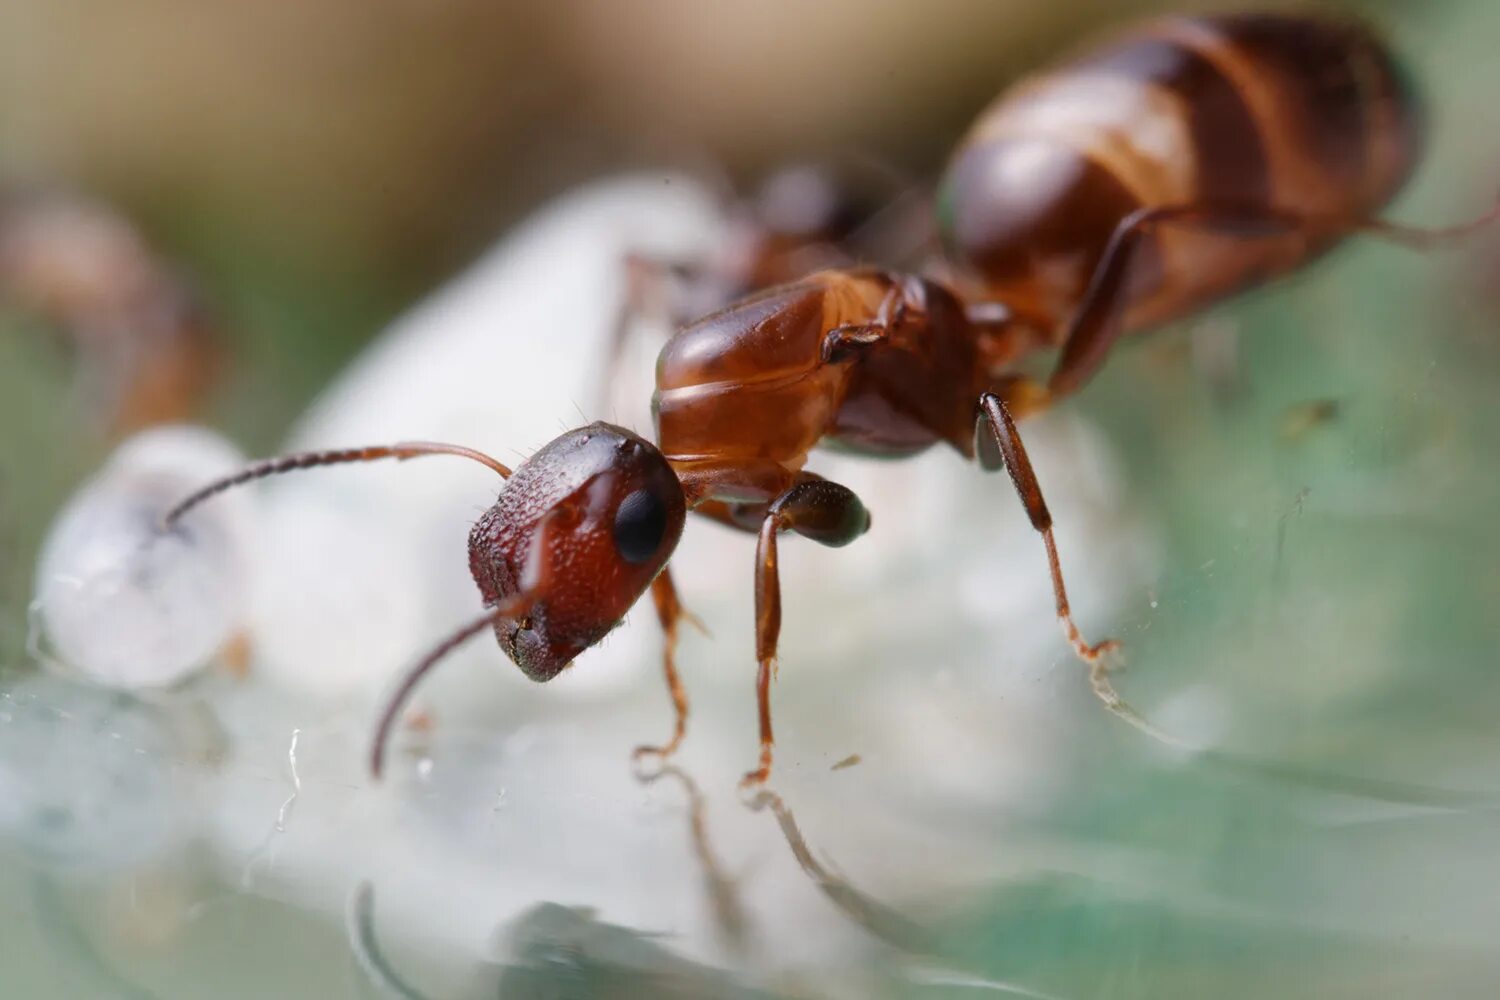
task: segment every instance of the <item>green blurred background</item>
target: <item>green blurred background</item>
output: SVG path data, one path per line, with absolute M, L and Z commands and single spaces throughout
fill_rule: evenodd
M 1500 919 L 1499 786 L 1500 490 L 1500 256 L 1495 245 L 1431 256 L 1354 244 L 1293 279 L 1123 349 L 1077 403 L 1121 452 L 1132 501 L 1153 515 L 1167 546 L 1166 587 L 1143 597 L 1122 630 L 1135 666 L 1119 683 L 1170 727 L 1173 706 L 1210 687 L 1234 702 L 1233 757 L 1168 767 L 1104 726 L 1080 733 L 1100 762 L 1038 828 L 1083 850 L 1147 852 L 1160 860 L 1156 878 L 1127 889 L 1074 866 L 1041 867 L 960 914 L 944 913 L 936 952 L 974 971 L 1062 996 L 1495 996 L 1500 986 L 1492 932 Z M 609 170 L 641 164 L 710 164 L 744 177 L 790 158 L 857 146 L 915 173 L 932 172 L 973 114 L 1019 72 L 1138 12 L 1225 4 L 983 2 L 712 5 L 271 0 L 261 4 L 18 0 L 0 10 L 0 178 L 65 182 L 111 201 L 192 274 L 223 321 L 231 355 L 205 417 L 253 452 L 270 451 L 313 393 L 388 319 L 549 195 Z M 0 310 L 0 662 L 24 673 L 25 607 L 37 545 L 51 514 L 112 446 L 73 394 L 68 352 L 31 318 Z M 1393 213 L 1410 221 L 1445 222 L 1473 215 L 1500 185 L 1499 7 L 1483 0 L 1406 3 L 1345 3 L 1383 26 L 1427 97 L 1430 153 Z M 301 968 L 325 995 L 344 995 L 338 929 L 280 911 L 255 935 L 181 961 L 226 980 L 267 960 Z M 972 987 L 907 984 L 889 995 L 962 996 Z M 28 877 L 11 868 L 0 889 L 19 905 Z M 42 904 L 14 906 L 15 920 L 41 920 Z

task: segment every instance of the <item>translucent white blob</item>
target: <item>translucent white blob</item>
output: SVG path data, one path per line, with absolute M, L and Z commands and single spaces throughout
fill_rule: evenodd
M 165 687 L 179 681 L 206 663 L 242 622 L 246 579 L 247 499 L 243 496 L 219 496 L 184 517 L 170 533 L 160 530 L 161 517 L 178 501 L 208 480 L 245 465 L 245 459 L 222 438 L 197 428 L 173 427 L 144 432 L 122 445 L 103 470 L 80 489 L 51 525 L 37 565 L 35 610 L 52 658 L 61 667 L 94 682 L 121 689 Z

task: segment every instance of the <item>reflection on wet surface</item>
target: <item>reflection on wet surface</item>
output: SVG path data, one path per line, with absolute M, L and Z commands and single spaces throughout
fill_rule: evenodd
M 57 964 L 71 968 L 80 987 L 94 994 L 122 998 L 126 1000 L 155 1000 L 156 995 L 133 984 L 100 954 L 93 940 L 79 924 L 63 899 L 55 879 L 42 871 L 33 875 L 32 911 L 43 930 L 43 937 L 52 952 L 51 956 Z
M 283 718 L 272 741 L 264 719 L 294 709 L 236 681 L 216 681 L 217 725 L 203 723 L 204 701 L 168 699 L 157 706 L 48 677 L 12 686 L 0 704 L 8 851 L 27 860 L 3 886 L 41 948 L 33 954 L 79 990 L 138 998 L 185 995 L 166 970 L 212 940 L 273 937 L 280 923 L 308 949 L 295 971 L 267 956 L 220 957 L 260 983 L 322 967 L 330 996 L 475 997 L 996 995 L 1090 997 L 1144 954 L 1162 965 L 1127 994 L 1151 996 L 1147 981 L 1189 992 L 1251 972 L 1250 955 L 1270 947 L 1283 957 L 1271 984 L 1321 983 L 1332 996 L 1358 996 L 1352 971 L 1385 952 L 1409 983 L 1434 976 L 1458 990 L 1495 972 L 1450 921 L 1490 914 L 1495 902 L 1474 875 L 1500 823 L 1493 796 L 1284 762 L 1254 762 L 1225 753 L 1169 758 L 1095 725 L 1095 744 L 1115 759 L 1103 782 L 1088 777 L 1104 758 L 1065 779 L 1089 793 L 1047 800 L 946 801 L 912 811 L 905 782 L 867 764 L 855 769 L 789 766 L 785 789 L 744 800 L 735 789 L 739 745 L 644 775 L 631 772 L 632 728 L 656 701 L 643 694 L 640 713 L 524 722 L 512 730 L 476 728 L 451 708 L 440 712 L 423 757 L 408 760 L 391 788 L 370 788 L 360 770 L 361 717 Z M 807 753 L 812 730 L 788 731 Z M 708 694 L 704 714 L 716 718 L 722 705 Z M 890 760 L 867 735 L 865 752 Z M 1402 868 L 1382 858 L 1428 859 Z
M 799 866 L 825 896 L 855 923 L 880 939 L 906 951 L 929 954 L 935 945 L 929 934 L 896 912 L 863 894 L 816 859 L 798 827 L 793 813 L 778 794 L 767 790 L 759 794 L 751 807 L 758 810 L 769 806 L 788 845 Z
M 742 997 L 770 996 L 735 983 L 728 973 L 681 959 L 660 942 L 631 929 L 602 922 L 594 909 L 542 903 L 524 912 L 498 936 L 498 944 L 509 957 L 497 975 L 496 986 L 499 996 Z M 941 958 L 944 949 L 933 934 L 862 892 L 817 859 L 784 799 L 765 789 L 741 806 L 750 812 L 770 815 L 801 871 L 847 920 L 873 937 L 911 955 Z M 692 851 L 716 925 L 730 953 L 738 959 L 753 958 L 756 919 L 745 911 L 739 880 L 730 877 L 714 847 L 705 816 L 705 799 L 696 782 L 681 768 L 669 765 L 639 779 L 647 785 L 668 778 L 685 789 Z M 404 979 L 383 953 L 375 929 L 374 887 L 364 881 L 353 890 L 348 909 L 349 946 L 361 970 L 382 993 L 411 1000 L 427 1000 L 424 994 Z M 966 974 L 962 969 L 920 966 L 924 982 L 1040 997 L 1047 994 Z M 759 920 L 776 920 L 776 912 L 760 914 Z
M 645 785 L 668 777 L 681 785 L 688 797 L 689 828 L 694 856 L 702 876 L 704 892 L 710 903 L 715 925 L 728 949 L 738 956 L 746 951 L 750 934 L 747 916 L 739 892 L 737 880 L 729 874 L 714 848 L 707 824 L 705 799 L 697 783 L 682 769 L 674 765 L 665 765 L 652 774 L 641 775 L 640 779 Z

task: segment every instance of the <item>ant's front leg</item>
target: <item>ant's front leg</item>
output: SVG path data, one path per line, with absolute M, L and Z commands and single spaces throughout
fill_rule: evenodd
M 825 545 L 836 547 L 848 544 L 868 530 L 871 518 L 857 495 L 842 485 L 807 475 L 768 504 L 758 536 L 755 578 L 756 649 L 758 664 L 757 687 L 760 751 L 759 768 L 746 774 L 741 787 L 763 784 L 770 775 L 774 741 L 770 709 L 770 684 L 775 667 L 777 645 L 781 623 L 781 610 L 776 535 L 788 529 Z
M 981 465 L 989 471 L 1005 466 L 1035 530 L 1042 535 L 1047 551 L 1058 616 L 1067 637 L 1077 654 L 1090 668 L 1090 682 L 1096 694 L 1114 711 L 1124 705 L 1105 675 L 1108 667 L 1103 655 L 1119 647 L 1112 639 L 1091 646 L 1083 638 L 1072 617 L 1053 534 L 1051 516 L 1015 424 L 1004 400 L 994 392 L 985 392 L 979 397 L 976 449 Z
M 646 756 L 656 756 L 665 760 L 677 750 L 683 740 L 689 708 L 686 694 L 676 667 L 675 658 L 680 624 L 684 619 L 696 622 L 696 618 L 684 609 L 679 599 L 668 568 L 664 568 L 651 584 L 651 594 L 664 635 L 663 667 L 675 714 L 673 735 L 667 743 L 660 746 L 644 745 L 636 748 L 633 755 L 636 760 Z

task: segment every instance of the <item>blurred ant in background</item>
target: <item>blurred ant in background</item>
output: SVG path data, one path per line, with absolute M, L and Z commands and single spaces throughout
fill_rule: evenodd
M 179 273 L 152 250 L 140 233 L 122 216 L 101 203 L 71 193 L 14 189 L 0 192 L 0 302 L 35 316 L 66 340 L 77 359 L 78 391 L 84 405 L 112 436 L 122 436 L 146 426 L 183 420 L 196 412 L 214 378 L 221 360 L 217 329 L 199 299 Z

